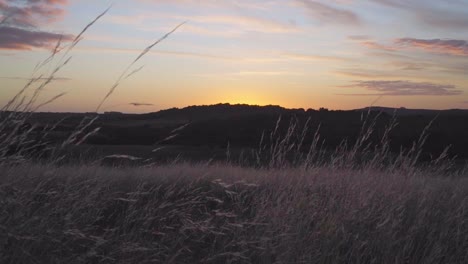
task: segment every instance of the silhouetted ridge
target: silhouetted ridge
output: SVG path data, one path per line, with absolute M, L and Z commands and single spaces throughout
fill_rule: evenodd
M 380 107 L 376 106 L 378 107 L 367 107 L 362 109 L 358 109 L 355 111 L 368 111 L 368 110 L 381 112 L 393 115 L 394 113 L 398 116 L 411 115 L 433 115 L 431 116 L 440 115 L 468 115 L 468 110 L 458 109 L 437 110 L 429 109 L 410 109 L 402 107 L 400 108 Z
M 289 109 L 274 105 L 260 106 L 256 105 L 238 104 L 234 105 L 228 104 L 217 104 L 215 105 L 190 106 L 183 108 L 173 108 L 153 113 L 143 114 L 142 113 L 141 118 L 171 118 L 178 119 L 203 120 L 223 118 L 234 116 L 251 115 L 261 114 L 278 115 L 297 113 L 301 113 L 305 112 L 304 109 Z
M 305 140 L 306 146 L 312 139 L 313 135 L 318 127 L 325 148 L 332 150 L 344 141 L 353 142 L 361 131 L 364 120 L 369 112 L 369 108 L 344 111 L 343 110 L 313 109 L 289 109 L 274 105 L 262 106 L 239 104 L 235 105 L 225 104 L 191 106 L 179 109 L 173 108 L 152 113 L 140 114 L 129 114 L 114 112 L 103 113 L 90 130 L 100 126 L 100 131 L 85 142 L 96 145 L 148 145 L 163 144 L 167 145 L 223 148 L 228 147 L 257 148 L 263 133 L 268 136 L 275 127 L 280 116 L 282 121 L 279 130 L 285 132 L 293 119 L 302 127 L 309 119 L 309 129 Z M 417 141 L 425 127 L 432 121 L 432 125 L 428 131 L 429 135 L 424 151 L 433 156 L 439 155 L 447 146 L 451 146 L 449 154 L 464 158 L 468 156 L 468 138 L 465 133 L 468 129 L 468 110 L 423 110 L 399 108 L 371 107 L 370 119 L 379 115 L 375 128 L 375 138 L 379 138 L 396 112 L 398 125 L 389 135 L 391 151 L 398 153 L 402 147 L 411 148 L 413 142 Z M 49 136 L 51 140 L 58 142 L 75 129 L 83 117 L 92 113 L 34 113 L 30 121 L 39 127 L 54 124 L 66 117 Z M 176 137 L 170 137 L 180 126 L 185 128 L 177 130 Z

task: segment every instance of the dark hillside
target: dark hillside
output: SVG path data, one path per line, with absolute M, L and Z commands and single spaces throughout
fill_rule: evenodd
M 424 149 L 426 156 L 438 156 L 447 146 L 451 146 L 450 155 L 460 158 L 468 159 L 468 110 L 448 110 L 442 111 L 426 110 L 397 109 L 378 107 L 346 111 L 292 109 L 288 109 L 277 106 L 258 106 L 220 104 L 208 106 L 192 106 L 180 109 L 175 108 L 147 114 L 128 114 L 112 112 L 101 114 L 90 130 L 96 127 L 102 127 L 99 132 L 88 139 L 86 143 L 94 145 L 150 145 L 160 144 L 180 146 L 225 148 L 228 144 L 235 148 L 257 148 L 263 133 L 268 136 L 274 129 L 280 116 L 281 122 L 278 130 L 280 135 L 285 133 L 292 120 L 298 124 L 299 131 L 309 119 L 305 142 L 306 147 L 310 143 L 316 130 L 320 126 L 319 132 L 325 148 L 334 149 L 345 139 L 351 144 L 360 133 L 365 119 L 372 120 L 378 116 L 372 139 L 377 144 L 395 113 L 398 125 L 390 134 L 390 145 L 393 152 L 399 152 L 401 148 L 411 148 L 413 142 L 417 140 L 426 126 L 432 121 L 434 122 L 428 131 L 429 137 Z M 53 124 L 62 120 L 50 136 L 53 140 L 58 141 L 73 130 L 85 116 L 96 115 L 91 113 L 35 113 L 29 121 L 39 127 Z M 182 126 L 185 127 L 177 132 L 171 132 Z M 171 136 L 171 140 L 164 140 Z

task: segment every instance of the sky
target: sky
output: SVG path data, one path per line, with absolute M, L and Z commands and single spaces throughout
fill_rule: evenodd
M 375 105 L 393 107 L 439 109 L 468 108 L 468 0 L 178 0 L 125 0 L 105 1 L 83 0 L 0 0 L 0 106 L 5 105 L 31 78 L 47 77 L 70 56 L 70 61 L 55 73 L 53 80 L 41 89 L 37 104 L 46 102 L 58 95 L 65 95 L 41 107 L 40 111 L 81 112 L 96 111 L 99 104 L 103 102 L 98 111 L 150 112 L 168 108 L 221 103 L 267 105 L 279 105 L 290 108 L 305 108 L 354 109 Z M 70 44 L 89 23 L 110 6 L 109 11 L 85 31 L 79 42 L 67 53 Z M 148 47 L 182 22 L 186 22 L 134 63 L 131 63 Z M 46 80 L 42 78 L 34 82 L 28 97 Z M 58 43 L 60 52 L 51 61 L 47 61 Z M 108 98 L 103 100 L 120 77 L 119 84 Z

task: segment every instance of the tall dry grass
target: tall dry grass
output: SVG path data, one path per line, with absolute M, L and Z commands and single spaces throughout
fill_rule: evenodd
M 95 166 L 56 166 L 24 164 L 14 168 L 3 167 L 0 179 L 0 231 L 0 262 L 5 263 L 329 263 L 466 263 L 468 259 L 468 183 L 466 177 L 442 178 L 423 170 L 407 174 L 400 171 L 385 172 L 369 169 L 355 170 L 320 167 L 312 169 L 257 169 L 223 165 L 197 165 L 181 164 L 149 168 L 114 169 Z

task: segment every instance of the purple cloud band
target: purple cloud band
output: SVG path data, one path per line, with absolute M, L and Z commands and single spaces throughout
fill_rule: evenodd
M 450 54 L 453 55 L 468 56 L 468 41 L 462 40 L 449 39 L 445 40 L 441 39 L 423 39 L 407 38 L 404 38 L 396 40 L 396 44 L 401 46 L 405 46 L 422 49 L 430 52 Z
M 314 19 L 316 19 L 325 24 L 330 24 L 353 25 L 357 25 L 361 24 L 361 20 L 359 16 L 355 13 L 349 10 L 334 7 L 330 5 L 321 3 L 316 1 L 308 0 L 296 0 L 296 4 L 297 3 L 302 6 L 308 15 Z
M 386 6 L 403 10 L 410 13 L 419 21 L 431 27 L 434 27 L 450 29 L 465 29 L 468 25 L 468 9 L 466 9 L 466 0 L 410 0 L 371 0 L 373 1 Z
M 5 26 L 0 28 L 0 36 L 2 36 L 0 39 L 0 49 L 21 50 L 30 50 L 33 48 L 53 48 L 58 41 L 69 41 L 73 39 L 73 36 L 33 30 L 14 27 Z
M 405 49 L 409 48 L 418 49 L 428 52 L 433 53 L 444 54 L 458 56 L 468 56 L 468 41 L 464 40 L 450 39 L 428 39 L 406 38 L 401 38 L 393 41 L 393 44 L 387 44 L 389 45 L 382 44 L 372 41 L 363 41 L 359 44 L 368 48 L 381 50 L 388 51 L 396 51 Z
M 360 80 L 361 81 L 356 81 L 345 87 L 362 88 L 374 93 L 362 94 L 342 94 L 345 95 L 367 95 L 390 96 L 450 96 L 459 95 L 463 93 L 463 92 L 453 85 L 438 84 L 427 82 L 416 82 L 404 80 L 391 81 L 385 80 L 364 81 Z
M 0 49 L 15 50 L 29 50 L 33 48 L 52 48 L 59 40 L 66 41 L 71 39 L 71 35 L 64 35 L 37 29 L 42 25 L 56 21 L 62 18 L 65 13 L 63 6 L 67 4 L 69 0 L 24 0 L 20 1 L 6 0 L 0 0 L 0 19 L 2 23 L 0 26 Z
M 132 102 L 133 103 L 130 103 L 128 104 L 136 107 L 145 106 L 154 106 L 154 104 L 148 103 Z

